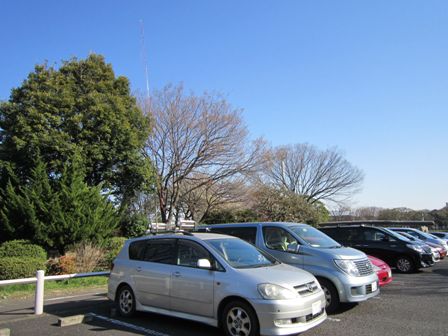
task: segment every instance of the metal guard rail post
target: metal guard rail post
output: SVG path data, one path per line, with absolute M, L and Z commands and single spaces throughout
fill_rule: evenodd
M 36 283 L 35 297 L 34 314 L 37 315 L 41 315 L 43 312 L 44 287 L 44 283 L 46 280 L 50 281 L 67 279 L 74 278 L 78 278 L 98 276 L 107 276 L 111 273 L 108 271 L 102 272 L 80 273 L 69 274 L 49 276 L 45 276 L 45 271 L 39 269 L 36 273 L 36 277 L 19 279 L 5 280 L 0 280 L 0 286 L 3 286 L 17 284 L 23 284 Z

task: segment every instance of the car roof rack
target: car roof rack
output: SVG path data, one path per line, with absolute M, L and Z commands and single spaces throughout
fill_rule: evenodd
M 183 230 L 170 230 L 156 231 L 151 229 L 148 234 L 149 235 L 167 234 L 182 234 L 188 236 L 192 236 L 194 235 L 190 232 Z

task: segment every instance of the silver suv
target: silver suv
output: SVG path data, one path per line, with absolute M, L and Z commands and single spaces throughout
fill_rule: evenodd
M 341 302 L 361 302 L 379 294 L 378 278 L 366 255 L 362 252 L 351 248 L 345 248 L 322 232 L 311 226 L 299 223 L 285 223 L 261 222 L 259 223 L 220 224 L 200 227 L 199 230 L 236 236 L 254 245 L 258 248 L 272 255 L 282 262 L 305 270 L 313 274 L 319 280 L 320 284 L 326 295 L 326 311 L 330 313 L 336 310 Z
M 219 234 L 181 232 L 150 236 L 128 240 L 116 258 L 109 278 L 108 297 L 116 303 L 118 313 L 125 317 L 133 315 L 136 310 L 159 313 L 197 321 L 218 327 L 222 327 L 227 335 L 286 335 L 299 333 L 318 325 L 326 319 L 325 304 L 325 296 L 315 277 L 308 272 L 283 264 L 250 244 L 238 238 Z

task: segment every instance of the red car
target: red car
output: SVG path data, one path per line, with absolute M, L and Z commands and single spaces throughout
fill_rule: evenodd
M 369 255 L 368 257 L 371 262 L 373 265 L 374 270 L 376 271 L 379 281 L 379 286 L 383 286 L 390 283 L 393 279 L 392 277 L 392 273 L 390 267 L 383 261 L 379 259 Z

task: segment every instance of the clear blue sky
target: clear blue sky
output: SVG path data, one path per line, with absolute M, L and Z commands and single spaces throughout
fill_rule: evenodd
M 244 118 L 253 138 L 263 136 L 273 145 L 307 142 L 322 148 L 337 146 L 351 163 L 364 170 L 365 178 L 362 192 L 354 197 L 354 206 L 410 207 L 416 209 L 443 207 L 448 200 L 448 0 L 411 1 L 345 1 L 341 0 L 275 1 L 144 0 L 140 1 L 15 1 L 0 3 L 0 100 L 8 99 L 12 87 L 18 86 L 36 64 L 47 60 L 51 64 L 76 56 L 82 58 L 93 52 L 103 54 L 118 74 L 129 77 L 134 90 L 145 90 L 145 82 L 140 35 L 140 20 L 144 21 L 151 88 L 160 88 L 166 84 L 183 82 L 187 89 L 201 94 L 204 90 L 222 92 L 234 106 L 244 109 Z

